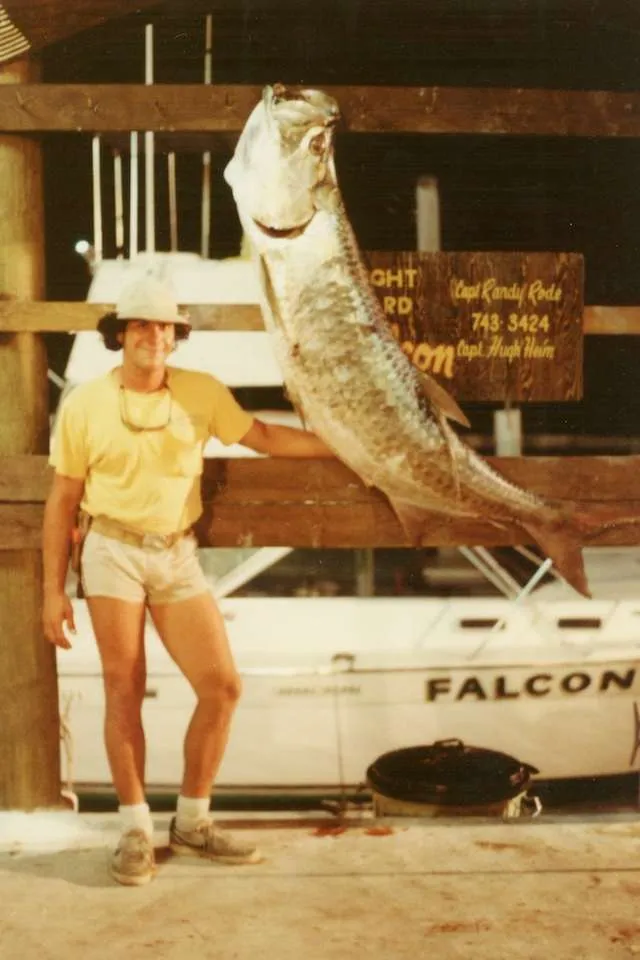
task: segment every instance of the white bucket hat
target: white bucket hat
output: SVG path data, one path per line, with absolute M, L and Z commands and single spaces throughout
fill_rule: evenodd
M 116 305 L 116 318 L 123 320 L 130 320 L 134 319 L 159 322 L 190 325 L 188 314 L 180 314 L 176 301 L 168 287 L 160 280 L 149 274 L 145 274 L 128 283 L 121 292 Z

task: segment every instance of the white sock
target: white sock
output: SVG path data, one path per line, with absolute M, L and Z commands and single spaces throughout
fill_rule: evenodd
M 195 798 L 179 795 L 177 800 L 176 817 L 176 825 L 179 830 L 188 831 L 194 830 L 199 822 L 208 817 L 210 804 L 210 797 Z
M 121 823 L 123 833 L 133 829 L 142 829 L 152 840 L 154 830 L 149 805 L 145 803 L 130 805 L 119 805 L 119 812 Z

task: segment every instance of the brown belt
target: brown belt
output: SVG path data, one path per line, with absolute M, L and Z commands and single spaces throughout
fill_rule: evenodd
M 137 532 L 121 525 L 120 523 L 107 517 L 98 516 L 91 521 L 91 530 L 106 536 L 134 546 L 156 549 L 163 549 L 171 547 L 180 540 L 192 533 L 191 528 L 166 535 Z

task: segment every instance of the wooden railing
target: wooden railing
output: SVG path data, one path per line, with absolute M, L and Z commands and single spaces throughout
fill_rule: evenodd
M 0 301 L 0 332 L 77 332 L 95 329 L 98 319 L 108 311 L 113 309 L 113 304 L 101 303 L 50 301 Z M 189 305 L 189 313 L 195 329 L 214 331 L 259 331 L 264 329 L 261 313 L 257 304 Z M 583 331 L 587 335 L 625 335 L 640 334 L 640 306 L 598 306 L 585 306 Z
M 340 462 L 254 458 L 206 459 L 202 483 L 204 513 L 197 531 L 201 546 L 386 547 L 410 546 L 384 495 L 366 487 L 354 473 Z M 640 456 L 616 457 L 595 456 L 591 457 L 488 457 L 488 461 L 510 480 L 544 496 L 579 503 L 586 510 L 598 504 L 607 504 L 613 518 L 640 517 Z M 21 456 L 0 458 L 0 550 L 38 549 L 40 542 L 43 506 L 52 476 L 45 456 Z M 434 515 L 421 544 L 437 546 L 467 544 L 494 546 L 525 542 L 513 532 L 505 532 L 487 523 L 463 521 Z M 601 545 L 640 544 L 640 523 L 612 526 L 590 542 Z
M 322 86 L 323 90 L 335 97 L 340 106 L 344 130 L 354 133 L 396 133 L 575 136 L 590 137 L 635 137 L 640 135 L 640 92 L 451 87 Z M 22 133 L 53 131 L 121 132 L 128 131 L 236 133 L 241 130 L 252 108 L 260 99 L 262 87 L 247 85 L 229 85 L 25 84 L 19 87 L 0 87 L 0 131 Z

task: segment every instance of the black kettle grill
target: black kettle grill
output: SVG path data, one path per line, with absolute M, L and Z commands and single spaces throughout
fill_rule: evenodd
M 527 790 L 530 784 L 531 775 L 539 772 L 536 768 L 504 753 L 478 747 L 468 746 L 458 739 L 448 739 L 425 746 L 415 746 L 384 753 L 369 766 L 366 774 L 367 782 L 373 790 L 388 798 L 415 803 L 458 806 L 491 804 L 509 800 Z

